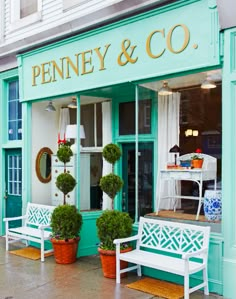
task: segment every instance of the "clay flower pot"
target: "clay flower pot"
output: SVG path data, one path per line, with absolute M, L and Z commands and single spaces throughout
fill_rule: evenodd
M 191 165 L 193 168 L 202 168 L 203 162 L 205 160 L 201 159 L 193 159 Z
M 116 277 L 116 251 L 114 250 L 106 250 L 99 248 L 98 247 L 99 254 L 100 252 L 100 256 L 103 272 L 104 277 L 109 278 L 111 278 L 115 279 Z M 128 267 L 128 262 L 122 261 L 120 261 L 120 268 L 123 269 Z M 121 250 L 121 252 L 127 252 L 132 250 L 132 248 L 131 247 Z M 127 273 L 122 273 L 121 276 L 122 278 L 127 276 Z
M 79 237 L 78 237 L 74 239 L 70 239 L 66 241 L 64 240 L 51 239 L 54 251 L 54 256 L 57 264 L 70 264 L 76 262 L 77 256 L 78 243 L 80 239 Z

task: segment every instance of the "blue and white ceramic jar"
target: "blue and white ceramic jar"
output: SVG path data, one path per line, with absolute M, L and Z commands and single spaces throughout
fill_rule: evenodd
M 221 197 L 222 199 L 222 194 L 221 190 L 207 190 L 205 191 L 204 200 L 204 213 L 207 220 L 213 221 L 217 221 L 221 220 L 222 216 L 222 204 Z

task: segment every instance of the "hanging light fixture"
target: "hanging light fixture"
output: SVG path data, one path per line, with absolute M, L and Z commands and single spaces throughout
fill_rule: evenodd
M 75 97 L 73 97 L 71 103 L 69 103 L 67 107 L 72 109 L 76 109 L 77 107 L 77 102 Z
M 216 85 L 214 81 L 208 78 L 207 78 L 202 82 L 201 87 L 203 89 L 209 89 L 216 88 Z
M 51 100 L 47 106 L 46 105 L 45 111 L 51 112 L 55 112 L 56 110 L 56 109 L 53 105 Z
M 159 91 L 158 90 L 158 95 L 164 96 L 169 95 L 171 95 L 173 93 L 171 89 L 168 85 L 168 83 L 169 82 L 165 81 L 164 80 L 163 85 Z

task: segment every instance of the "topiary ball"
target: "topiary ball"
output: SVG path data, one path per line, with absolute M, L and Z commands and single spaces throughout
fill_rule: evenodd
M 61 144 L 57 152 L 57 156 L 60 161 L 64 163 L 68 163 L 73 155 L 73 153 L 69 145 L 65 144 Z
M 99 185 L 103 192 L 104 192 L 112 199 L 114 199 L 118 191 L 119 192 L 123 186 L 124 183 L 122 179 L 118 176 L 112 173 L 109 174 L 104 176 L 100 179 Z
M 82 216 L 80 212 L 78 211 L 74 205 L 70 205 L 66 204 L 67 205 L 60 205 L 55 208 L 52 214 L 51 221 L 52 233 L 52 237 L 61 240 L 66 240 L 75 238 L 78 236 L 82 226 Z
M 119 160 L 121 156 L 121 150 L 118 145 L 112 143 L 107 145 L 103 148 L 103 150 L 102 154 L 105 160 L 113 165 L 115 164 L 115 162 Z
M 56 180 L 56 185 L 59 190 L 65 195 L 72 191 L 75 187 L 76 185 L 76 181 L 74 177 L 71 174 L 67 173 L 63 173 L 59 175 Z

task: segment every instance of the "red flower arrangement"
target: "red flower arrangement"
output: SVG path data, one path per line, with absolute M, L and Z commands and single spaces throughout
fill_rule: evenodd
M 192 160 L 201 160 L 204 158 L 201 156 L 202 150 L 199 148 L 198 147 L 195 151 L 196 154 L 193 156 L 192 155 Z

